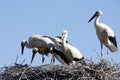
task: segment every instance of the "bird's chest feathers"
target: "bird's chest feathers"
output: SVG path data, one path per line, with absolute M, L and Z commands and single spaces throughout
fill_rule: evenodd
M 62 50 L 64 51 L 65 54 L 69 48 L 68 47 L 66 44 L 62 44 L 63 48 L 62 46 Z
M 106 29 L 102 26 L 99 25 L 101 24 L 95 24 L 96 32 L 97 35 L 100 36 L 105 36 L 103 37 L 107 36 L 107 34 Z
M 96 29 L 96 33 L 100 35 L 101 35 L 105 34 L 105 30 L 103 28 L 97 27 Z
M 97 26 L 95 27 L 96 29 L 96 33 L 99 39 L 103 44 L 107 43 L 108 34 L 107 33 L 105 28 L 100 26 L 95 25 Z

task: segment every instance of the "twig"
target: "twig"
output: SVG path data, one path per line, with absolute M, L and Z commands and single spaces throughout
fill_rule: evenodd
M 20 80 L 22 79 L 22 77 L 26 70 L 30 68 L 32 66 L 30 65 L 25 69 L 24 70 L 21 75 L 19 79 Z
M 18 60 L 18 54 L 15 61 L 16 64 Z
M 116 71 L 112 73 L 111 72 L 111 76 L 115 74 L 120 74 L 120 71 Z

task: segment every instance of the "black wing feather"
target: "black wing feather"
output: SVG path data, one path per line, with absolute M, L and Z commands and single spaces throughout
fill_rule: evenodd
M 109 36 L 109 38 L 108 36 L 109 40 L 116 46 L 117 49 L 117 44 L 116 37 Z
M 64 60 L 66 64 L 70 64 L 69 63 L 66 57 L 63 52 L 62 52 L 58 50 L 53 47 L 53 51 L 58 55 Z

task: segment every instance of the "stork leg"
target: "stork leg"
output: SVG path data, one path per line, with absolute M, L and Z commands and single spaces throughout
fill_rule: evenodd
M 55 60 L 54 53 L 52 52 L 51 64 L 53 62 L 54 64 Z
M 109 60 L 109 51 L 107 47 L 107 56 Z
M 36 52 L 33 51 L 31 62 L 30 64 L 32 64 L 33 60 L 35 56 Z
M 45 60 L 44 55 L 43 53 L 42 55 L 42 64 L 43 64 Z
M 101 59 L 103 55 L 103 44 L 101 42 Z
M 109 55 L 109 50 L 107 48 L 107 55 Z

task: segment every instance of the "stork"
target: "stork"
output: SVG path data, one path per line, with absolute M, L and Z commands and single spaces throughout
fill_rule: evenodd
M 66 57 L 65 56 L 63 52 L 62 45 L 61 47 L 62 41 L 61 36 L 57 36 L 53 38 L 52 37 L 48 37 L 55 43 L 56 46 L 52 48 L 51 49 L 52 53 L 53 51 L 54 53 L 55 58 L 61 63 L 64 64 L 69 64 L 69 62 L 68 62 Z
M 33 49 L 33 53 L 32 57 L 31 62 L 32 63 L 34 57 L 37 51 L 42 54 L 46 54 L 46 55 L 50 52 L 50 48 L 54 47 L 55 45 L 53 41 L 46 36 L 36 35 L 32 35 L 31 37 L 30 35 L 28 42 L 25 40 L 21 41 L 22 54 L 23 56 L 24 47 L 29 48 L 36 48 L 34 49 Z M 54 57 L 52 57 L 51 61 L 54 61 Z M 44 57 L 41 59 L 44 60 Z M 53 52 L 52 55 L 54 55 Z M 43 60 L 42 62 L 44 62 Z M 36 50 L 36 51 L 35 52 L 35 50 Z
M 83 59 L 83 56 L 79 50 L 75 47 L 68 43 L 67 43 L 66 39 L 67 41 L 67 32 L 65 29 L 62 34 L 62 37 L 58 37 L 62 39 L 60 40 L 61 42 L 59 46 L 58 48 L 57 46 L 56 50 L 54 47 L 53 51 L 56 53 L 62 54 L 61 55 L 62 60 L 63 59 L 66 64 L 71 64 L 71 63 L 75 64 L 75 61 L 79 61 Z M 60 48 L 59 49 L 59 47 L 60 47 Z
M 63 51 L 65 55 L 68 59 L 68 61 L 73 62 L 71 63 L 75 64 L 75 61 L 79 61 L 83 59 L 84 59 L 84 58 L 81 52 L 74 46 L 67 43 L 66 42 L 68 33 L 67 30 L 64 30 L 62 33 L 62 41 Z
M 116 37 L 113 31 L 110 27 L 103 23 L 99 22 L 99 20 L 103 14 L 104 13 L 100 10 L 97 10 L 93 16 L 88 22 L 89 22 L 93 19 L 95 18 L 95 20 L 94 24 L 96 29 L 96 33 L 98 37 L 99 41 L 100 39 L 101 49 L 101 58 L 103 55 L 103 50 L 102 52 L 103 46 L 104 45 L 108 48 L 110 48 L 108 49 L 112 52 L 114 52 L 118 50 L 117 44 Z

